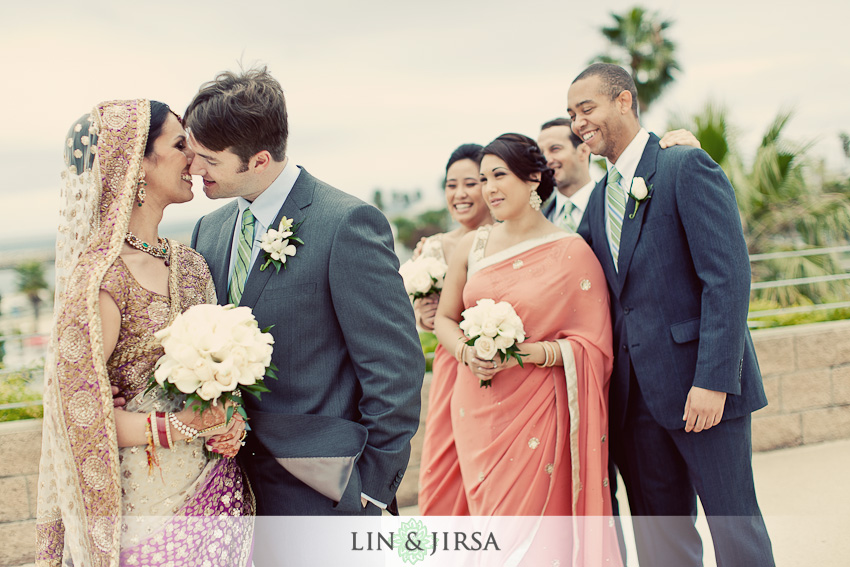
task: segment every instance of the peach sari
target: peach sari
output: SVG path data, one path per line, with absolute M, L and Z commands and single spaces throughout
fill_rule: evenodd
M 569 540 L 567 547 L 575 565 L 619 564 L 616 535 L 611 518 L 611 498 L 608 486 L 607 395 L 613 357 L 608 291 L 604 274 L 590 247 L 578 236 L 561 233 L 526 241 L 490 256 L 484 256 L 489 226 L 479 230 L 470 255 L 468 278 L 462 295 L 466 309 L 483 298 L 510 302 L 523 322 L 528 341 L 558 341 L 565 366 L 544 369 L 532 364 L 512 367 L 496 375 L 490 388 L 482 388 L 467 367 L 460 365 L 451 402 L 452 426 L 470 514 L 482 516 L 591 516 L 597 519 L 563 523 L 574 535 L 558 534 L 560 540 Z M 552 528 L 552 522 L 541 522 L 534 542 Z
M 457 374 L 457 360 L 441 346 L 437 346 L 432 366 L 432 374 L 420 466 L 418 502 L 420 514 L 424 516 L 456 516 L 469 515 L 451 424 L 450 401 Z M 434 257 L 446 263 L 442 245 L 442 233 L 428 238 L 423 246 L 422 257 Z

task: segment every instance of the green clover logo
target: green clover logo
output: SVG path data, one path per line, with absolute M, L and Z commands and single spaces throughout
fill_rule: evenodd
M 430 533 L 422 521 L 415 518 L 413 518 L 401 525 L 399 531 L 395 534 L 393 542 L 401 559 L 406 563 L 414 564 L 420 561 L 424 561 L 429 552 L 433 549 L 433 541 Z

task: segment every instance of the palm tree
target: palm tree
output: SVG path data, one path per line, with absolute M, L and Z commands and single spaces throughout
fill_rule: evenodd
M 665 36 L 665 32 L 674 22 L 667 20 L 662 20 L 657 12 L 649 12 L 640 6 L 636 6 L 622 15 L 612 13 L 615 25 L 601 28 L 602 34 L 612 43 L 608 52 L 595 58 L 590 62 L 601 62 L 617 64 L 629 69 L 637 87 L 639 108 L 644 113 L 649 107 L 675 79 L 674 72 L 681 68 L 675 58 L 675 44 Z
M 793 145 L 784 139 L 783 132 L 791 117 L 791 111 L 780 111 L 762 138 L 750 166 L 745 166 L 735 145 L 736 133 L 727 124 L 725 108 L 710 102 L 701 114 L 696 115 L 688 122 L 678 121 L 671 124 L 691 129 L 712 158 L 721 165 L 735 189 L 749 253 L 755 254 L 834 246 L 850 242 L 850 199 L 842 187 L 815 179 L 810 173 L 809 145 Z M 835 254 L 762 260 L 753 264 L 753 281 L 770 281 L 835 274 L 843 271 Z M 803 303 L 823 303 L 825 299 L 846 296 L 848 291 L 844 281 L 765 289 L 754 292 L 754 297 L 784 306 Z
M 17 276 L 17 280 L 18 290 L 26 295 L 31 303 L 34 311 L 35 323 L 36 331 L 38 327 L 39 311 L 41 300 L 40 292 L 49 288 L 45 279 L 44 267 L 43 263 L 36 261 L 29 261 L 18 265 L 15 269 Z

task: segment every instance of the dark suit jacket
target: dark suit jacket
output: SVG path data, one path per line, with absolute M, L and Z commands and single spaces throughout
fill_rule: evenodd
M 250 437 L 276 458 L 302 462 L 306 458 L 329 458 L 356 457 L 346 492 L 348 509 L 358 509 L 360 491 L 379 501 L 390 504 L 408 463 L 411 438 L 418 428 L 424 361 L 411 307 L 400 276 L 389 223 L 378 209 L 327 185 L 303 170 L 275 220 L 274 228 L 284 215 L 301 224 L 296 234 L 305 242 L 277 274 L 273 265 L 260 272 L 264 255 L 261 250 L 246 283 L 240 305 L 251 306 L 261 328 L 273 325 L 274 347 L 273 362 L 278 368 L 278 380 L 266 379 L 270 392 L 262 394 L 262 401 L 246 395 L 246 407 L 252 428 Z M 239 207 L 234 201 L 197 221 L 191 243 L 207 260 L 216 286 L 219 303 L 226 304 L 231 242 Z M 286 501 L 261 503 L 276 514 L 325 513 L 307 506 L 314 495 L 297 492 L 312 490 L 289 479 L 289 484 L 299 490 L 288 489 Z M 275 482 L 277 466 L 272 460 L 272 470 L 251 482 Z
M 728 393 L 723 419 L 739 417 L 766 405 L 759 367 L 747 325 L 750 285 L 750 267 L 734 191 L 720 167 L 702 150 L 681 145 L 660 151 L 657 135 L 652 134 L 634 175 L 651 184 L 650 199 L 641 202 L 634 219 L 628 219 L 636 204 L 630 197 L 627 204 L 618 259 L 619 273 L 614 267 L 606 233 L 605 206 L 607 175 L 594 190 L 578 231 L 587 240 L 600 260 L 609 285 L 614 330 L 615 362 L 610 393 L 611 423 L 618 426 L 625 417 L 631 364 L 647 405 L 656 421 L 667 429 L 681 428 L 686 398 L 692 385 Z

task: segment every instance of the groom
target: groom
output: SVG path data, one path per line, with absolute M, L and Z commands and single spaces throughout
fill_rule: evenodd
M 756 499 L 751 464 L 751 413 L 766 405 L 759 369 L 746 321 L 749 300 L 750 268 L 734 191 L 720 168 L 702 150 L 682 146 L 660 151 L 657 138 L 642 128 L 637 115 L 637 92 L 631 76 L 617 65 L 593 64 L 573 81 L 567 97 L 573 132 L 596 154 L 606 158 L 608 172 L 591 196 L 579 230 L 597 255 L 608 280 L 614 329 L 615 362 L 610 391 L 610 450 L 626 484 L 640 563 L 650 565 L 702 566 L 702 545 L 694 526 L 697 494 L 707 514 L 719 565 L 773 565 L 771 545 Z
M 263 67 L 237 74 L 226 71 L 202 86 L 184 114 L 191 148 L 195 153 L 190 172 L 203 177 L 204 191 L 212 199 L 236 198 L 199 220 L 193 232 L 192 245 L 208 262 L 220 302 L 251 307 L 262 329 L 271 325 L 278 380 L 266 379 L 269 390 L 260 401 L 248 395 L 244 400 L 251 428 L 240 457 L 256 495 L 258 515 L 381 515 L 381 508 L 393 507 L 395 494 L 408 463 L 411 439 L 418 426 L 424 362 L 411 307 L 400 278 L 389 224 L 379 210 L 320 181 L 286 157 L 288 122 L 282 87 Z M 270 229 L 285 229 L 289 219 L 294 239 L 281 258 L 271 260 L 259 241 Z

